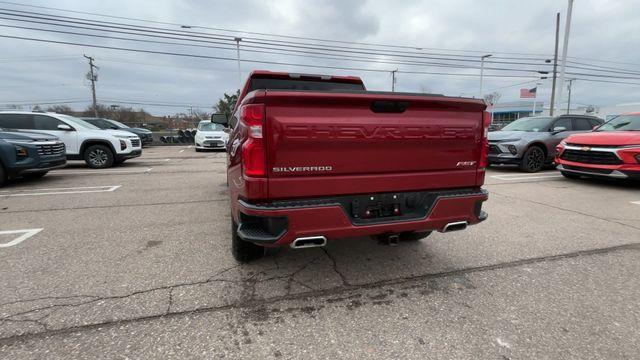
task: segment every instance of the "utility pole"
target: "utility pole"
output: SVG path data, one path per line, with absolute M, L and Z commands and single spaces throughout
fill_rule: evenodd
M 571 97 L 572 83 L 575 79 L 571 78 L 573 79 L 568 79 L 568 87 L 567 85 L 568 91 L 568 100 L 567 109 L 567 113 L 568 115 L 570 111 Z
M 569 37 L 573 4 L 573 0 L 568 0 L 568 6 L 567 15 L 565 27 L 562 58 L 560 76 L 560 81 L 558 91 L 558 104 L 560 105 L 562 101 L 562 97 L 564 89 L 565 83 L 565 78 L 566 62 L 568 50 Z
M 242 38 L 238 37 L 235 37 L 234 40 L 236 41 L 237 49 L 237 55 L 238 75 L 238 85 L 240 90 L 238 91 L 241 91 L 242 87 L 241 68 L 240 49 L 240 41 L 242 41 Z
M 551 91 L 550 112 L 550 116 L 553 116 L 554 112 L 555 100 L 556 85 L 557 73 L 557 61 L 558 55 L 559 37 L 560 13 L 556 13 L 556 22 L 555 43 L 555 47 L 553 65 L 553 70 L 552 87 Z
M 87 79 L 91 81 L 92 97 L 93 106 L 94 112 L 94 117 L 98 117 L 97 105 L 96 94 L 95 82 L 97 81 L 97 74 L 94 73 L 94 67 L 97 71 L 98 67 L 94 65 L 94 58 L 83 54 L 84 57 L 88 59 L 90 69 L 88 74 L 87 72 Z
M 392 79 L 392 92 L 395 92 L 396 74 L 398 71 L 398 69 L 396 69 L 391 71 Z
M 484 64 L 484 59 L 492 56 L 492 54 L 487 54 L 482 56 L 481 57 L 480 77 L 480 81 L 479 98 L 482 99 L 483 99 L 483 80 Z

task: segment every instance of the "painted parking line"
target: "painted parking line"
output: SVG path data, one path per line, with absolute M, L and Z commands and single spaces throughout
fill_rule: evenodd
M 530 179 L 540 179 L 559 178 L 563 175 L 556 173 L 551 173 L 549 174 L 531 174 L 527 175 L 523 174 L 519 174 L 497 175 L 492 175 L 489 177 L 505 181 L 527 180 Z
M 81 187 L 57 188 L 42 188 L 19 190 L 6 190 L 0 191 L 0 197 L 11 197 L 32 196 L 51 195 L 74 194 L 92 193 L 109 192 L 113 192 L 122 186 L 120 185 L 114 185 L 110 186 L 103 186 Z
M 640 201 L 632 201 L 631 203 L 633 204 L 640 205 Z
M 140 159 L 131 161 L 131 160 L 127 163 L 162 163 L 171 161 L 171 159 L 170 158 L 166 158 L 164 159 Z
M 16 235 L 20 234 L 19 236 L 10 241 L 6 243 L 0 243 L 0 248 L 5 248 L 9 247 L 14 246 L 35 235 L 44 229 L 38 228 L 36 229 L 10 230 L 8 231 L 0 231 L 0 235 Z
M 112 174 L 129 174 L 150 173 L 154 168 L 150 167 L 142 169 L 124 169 L 102 170 L 80 170 L 76 171 L 70 170 L 56 170 L 49 172 L 48 176 L 55 175 L 53 176 L 66 175 L 79 175 L 88 174 L 86 175 L 97 174 L 105 175 Z

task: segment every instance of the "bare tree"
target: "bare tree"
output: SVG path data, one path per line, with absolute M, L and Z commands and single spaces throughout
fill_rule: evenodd
M 491 105 L 495 105 L 500 99 L 502 95 L 499 92 L 495 91 L 494 92 L 487 94 L 484 95 L 484 99 L 487 103 Z
M 46 111 L 51 112 L 53 112 L 61 114 L 73 115 L 75 113 L 73 109 L 70 106 L 66 105 L 52 105 L 54 106 L 49 106 L 46 110 Z

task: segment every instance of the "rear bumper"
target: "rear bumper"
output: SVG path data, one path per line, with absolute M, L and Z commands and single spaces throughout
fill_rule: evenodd
M 367 236 L 389 233 L 398 233 L 412 231 L 443 231 L 446 225 L 455 222 L 465 222 L 470 225 L 476 224 L 486 219 L 488 215 L 481 210 L 482 203 L 488 199 L 488 194 L 485 190 L 477 189 L 472 192 L 458 193 L 447 191 L 437 195 L 423 217 L 403 220 L 397 220 L 392 217 L 376 219 L 376 222 L 364 223 L 360 220 L 354 221 L 342 204 L 334 202 L 321 204 L 315 200 L 304 202 L 297 202 L 281 206 L 250 204 L 240 199 L 237 204 L 239 222 L 238 235 L 244 240 L 270 247 L 286 245 L 301 237 L 322 236 L 329 240 L 344 238 Z M 245 226 L 244 219 L 260 219 L 261 226 Z

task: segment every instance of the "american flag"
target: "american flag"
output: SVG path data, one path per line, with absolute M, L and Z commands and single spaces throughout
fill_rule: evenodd
M 520 98 L 534 98 L 536 97 L 537 87 L 533 87 L 535 88 L 529 89 L 524 88 L 520 89 Z

